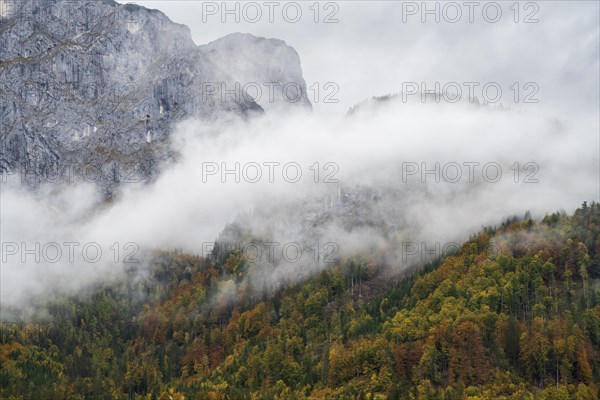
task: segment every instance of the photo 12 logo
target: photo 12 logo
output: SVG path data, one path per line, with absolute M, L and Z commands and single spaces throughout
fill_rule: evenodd
M 504 176 L 512 177 L 513 183 L 539 183 L 539 179 L 537 175 L 540 169 L 539 165 L 535 162 L 524 162 L 526 163 L 515 162 L 505 167 L 504 169 L 511 172 L 503 172 L 503 168 L 501 164 L 497 162 L 488 162 L 484 163 L 476 161 L 456 162 L 435 162 L 431 163 L 423 162 L 419 163 L 410 161 L 412 162 L 402 162 L 401 169 L 402 183 L 450 183 L 452 184 L 461 182 L 474 183 L 484 182 L 489 183 L 499 183 Z
M 235 82 L 231 83 L 223 82 L 202 82 L 201 87 L 201 99 L 202 103 L 218 101 L 225 103 L 229 100 L 233 100 L 237 102 L 246 101 L 251 101 L 273 103 L 282 101 L 288 103 L 294 104 L 300 102 L 304 96 L 314 103 L 338 103 L 339 99 L 336 97 L 340 89 L 338 83 L 330 81 L 323 83 L 315 82 L 306 88 L 304 82 L 270 82 Z
M 288 1 L 284 2 L 274 1 L 255 2 L 253 1 L 243 2 L 239 1 L 215 2 L 206 1 L 202 3 L 202 23 L 217 21 L 223 23 L 241 23 L 239 22 L 252 23 L 265 22 L 272 23 L 280 22 L 291 23 L 297 23 L 303 20 L 308 20 L 315 23 L 319 23 L 330 24 L 339 22 L 339 15 L 340 8 L 338 3 L 330 1 L 324 2 L 300 2 Z
M 403 23 L 415 22 L 424 23 L 456 23 L 463 22 L 474 23 L 478 22 L 493 23 L 497 23 L 504 19 L 509 20 L 515 23 L 526 23 L 530 24 L 539 22 L 539 12 L 540 8 L 538 2 L 501 2 L 489 1 L 485 2 L 471 1 L 456 2 L 424 1 L 419 2 L 411 1 L 403 1 L 401 9 L 401 18 Z
M 333 264 L 338 263 L 339 245 L 334 242 L 302 244 L 298 242 L 254 241 L 248 242 L 224 242 L 220 243 L 210 242 L 202 242 L 202 257 L 209 257 L 219 253 L 238 252 L 242 254 L 247 262 L 251 264 L 264 263 L 268 263 L 273 264 L 281 262 L 291 263 L 310 262 L 317 264 Z
M 64 23 L 71 24 L 82 23 L 79 21 L 85 21 L 89 29 L 92 26 L 104 24 L 108 22 L 117 22 L 124 21 L 129 29 L 139 26 L 139 22 L 135 15 L 135 8 L 131 7 L 113 7 L 109 2 L 92 0 L 75 0 L 59 1 L 37 0 L 0 0 L 0 17 L 5 17 L 7 18 L 16 16 L 23 17 L 31 21 L 38 21 L 42 22 L 48 19 L 57 19 Z M 46 27 L 51 31 L 58 28 L 58 25 L 47 25 Z M 102 15 L 102 18 L 97 18 L 98 15 Z
M 440 242 L 429 243 L 423 242 L 403 241 L 399 247 L 402 263 L 406 264 L 419 263 L 428 263 L 440 258 L 448 256 L 459 252 L 461 247 L 460 243 L 454 242 L 448 242 L 444 243 Z
M 3 264 L 10 263 L 14 264 L 16 263 L 25 264 L 34 263 L 38 264 L 42 263 L 49 264 L 64 263 L 75 264 L 86 263 L 95 264 L 101 262 L 107 262 L 117 264 L 136 264 L 140 262 L 136 257 L 140 248 L 138 244 L 134 242 L 120 243 L 116 242 L 104 244 L 95 241 L 83 242 L 71 241 L 59 242 L 55 241 L 47 242 L 18 242 L 9 241 L 1 243 L 1 258 Z
M 402 241 L 396 249 L 401 254 L 396 254 L 404 264 L 419 264 L 432 262 L 439 259 L 459 253 L 463 251 L 472 256 L 476 256 L 479 251 L 477 247 L 473 248 L 465 248 L 464 245 L 458 242 L 432 242 Z M 520 241 L 513 243 L 496 243 L 492 241 L 486 245 L 484 249 L 490 257 L 498 257 L 503 254 L 517 255 L 534 254 L 540 249 L 540 244 L 532 241 Z
M 127 107 L 134 106 L 140 93 L 138 87 L 135 83 L 115 84 L 103 84 L 100 82 L 57 82 L 51 80 L 46 82 L 28 82 L 21 93 L 27 105 L 37 110 L 47 109 L 47 100 L 50 98 L 62 101 L 73 101 L 92 104 L 95 106 L 103 106 L 113 108 L 120 106 Z M 1 88 L 10 94 L 10 88 L 2 83 Z M 8 68 L 19 68 L 15 64 Z
M 33 185 L 71 183 L 79 182 L 90 183 L 101 183 L 111 179 L 115 180 L 122 184 L 131 184 L 144 182 L 145 179 L 142 173 L 142 167 L 140 163 L 132 162 L 113 162 L 109 165 L 100 163 L 78 163 L 68 161 L 60 165 L 56 163 L 39 168 L 35 165 L 24 168 L 12 169 L 0 172 L 0 183 L 4 184 L 19 179 L 21 184 Z
M 512 84 L 503 86 L 497 82 L 480 82 L 470 81 L 468 82 L 403 82 L 401 92 L 402 102 L 417 101 L 438 103 L 442 102 L 449 103 L 457 103 L 461 101 L 467 101 L 471 103 L 478 103 L 482 100 L 484 104 L 495 104 L 501 102 L 504 95 L 508 98 L 507 102 L 520 103 L 539 103 L 538 94 L 540 90 L 539 85 L 535 82 L 513 82 Z
M 256 183 L 263 182 L 274 183 L 278 182 L 293 183 L 299 183 L 303 176 L 311 178 L 314 183 L 340 183 L 336 176 L 339 171 L 339 165 L 334 162 L 327 162 L 323 163 L 315 162 L 310 166 L 303 168 L 302 165 L 296 162 L 282 162 L 270 161 L 258 163 L 260 162 L 243 162 L 237 162 L 230 163 L 224 162 L 219 163 L 215 162 L 202 162 L 202 183 L 216 182 L 225 183 Z

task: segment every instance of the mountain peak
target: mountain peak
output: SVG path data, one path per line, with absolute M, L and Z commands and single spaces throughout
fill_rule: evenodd
M 204 54 L 233 80 L 233 85 L 237 85 L 251 96 L 265 110 L 286 108 L 290 107 L 313 108 L 307 96 L 306 83 L 302 75 L 300 59 L 295 49 L 282 40 L 255 36 L 249 33 L 236 32 L 199 47 Z

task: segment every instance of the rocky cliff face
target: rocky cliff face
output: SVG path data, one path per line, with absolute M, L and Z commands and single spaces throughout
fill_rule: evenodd
M 216 63 L 193 42 L 188 27 L 171 22 L 162 12 L 129 4 L 121 5 L 111 0 L 93 1 L 47 0 L 3 0 L 0 5 L 0 124 L 1 128 L 0 171 L 9 174 L 19 173 L 28 186 L 35 187 L 46 181 L 93 181 L 108 191 L 124 182 L 150 179 L 157 174 L 159 162 L 170 158 L 169 133 L 175 123 L 191 117 L 208 120 L 226 116 L 240 116 L 245 118 L 264 112 L 251 95 L 224 96 L 220 91 L 232 85 L 231 71 L 222 71 L 228 57 L 242 71 L 247 64 L 256 73 L 256 66 L 246 53 L 220 53 Z M 275 48 L 280 47 L 287 53 L 290 48 L 281 43 L 270 42 Z M 299 59 L 285 61 L 295 63 L 293 74 L 299 74 Z M 270 81 L 284 75 L 265 74 Z M 231 49 L 245 46 L 232 44 Z
M 296 51 L 282 40 L 257 37 L 249 34 L 233 33 L 210 43 L 199 47 L 220 69 L 230 76 L 234 84 L 240 89 L 253 96 L 257 103 L 266 110 L 279 110 L 291 107 L 301 107 L 310 109 L 312 107 L 307 95 L 306 83 L 302 75 L 300 59 Z M 233 85 L 230 89 L 236 89 Z

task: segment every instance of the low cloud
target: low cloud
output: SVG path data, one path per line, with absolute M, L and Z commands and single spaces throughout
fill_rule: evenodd
M 1 305 L 24 308 L 34 296 L 47 296 L 60 291 L 75 292 L 97 281 L 121 274 L 132 259 L 143 264 L 148 251 L 159 248 L 176 248 L 199 254 L 222 233 L 227 224 L 233 223 L 253 236 L 284 243 L 319 244 L 336 243 L 340 257 L 410 241 L 433 246 L 462 241 L 485 225 L 498 223 L 505 217 L 530 210 L 535 218 L 558 209 L 572 210 L 585 200 L 598 200 L 598 119 L 558 120 L 555 116 L 521 113 L 467 103 L 431 103 L 392 101 L 366 105 L 349 117 L 332 117 L 303 112 L 264 116 L 247 121 L 208 122 L 189 119 L 172 132 L 173 145 L 180 154 L 178 162 L 166 167 L 153 185 L 125 185 L 111 203 L 104 203 L 93 186 L 46 187 L 37 193 L 22 190 L 14 178 L 3 184 L 1 196 L 2 238 Z M 281 262 L 270 273 L 268 285 L 275 288 L 281 282 L 307 276 L 326 267 L 322 259 L 312 263 Z M 409 263 L 397 257 L 386 260 L 390 267 L 400 271 Z M 57 249 L 48 243 L 57 243 L 63 256 L 51 263 Z M 70 242 L 76 242 L 73 261 L 68 259 Z M 103 257 L 93 263 L 98 246 Z

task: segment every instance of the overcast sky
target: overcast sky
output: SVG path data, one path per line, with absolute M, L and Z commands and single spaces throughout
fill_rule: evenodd
M 591 113 L 597 115 L 599 106 L 599 3 L 595 1 L 554 1 L 520 2 L 516 8 L 513 2 L 479 2 L 471 8 L 463 2 L 427 3 L 428 10 L 440 10 L 427 14 L 419 2 L 385 1 L 351 1 L 319 2 L 316 8 L 313 2 L 277 2 L 271 9 L 267 2 L 226 2 L 227 10 L 239 10 L 228 14 L 220 2 L 186 1 L 134 1 L 140 5 L 161 10 L 174 21 L 189 26 L 195 43 L 202 45 L 232 32 L 247 32 L 259 36 L 283 39 L 298 51 L 307 85 L 314 88 L 308 91 L 317 111 L 343 113 L 350 107 L 368 97 L 398 92 L 410 82 L 426 83 L 428 89 L 434 89 L 437 81 L 442 87 L 449 82 L 459 82 L 465 98 L 469 89 L 463 82 L 476 82 L 481 85 L 474 88 L 474 94 L 481 99 L 483 84 L 497 82 L 502 91 L 500 101 L 506 106 L 544 113 L 577 116 Z M 323 104 L 324 96 L 329 95 L 340 102 Z M 515 102 L 515 82 L 519 83 L 519 101 Z M 335 86 L 323 86 L 328 82 L 334 82 L 340 90 L 334 94 Z M 527 95 L 538 103 L 522 103 Z M 296 19 L 297 4 L 303 14 Z M 488 93 L 492 100 L 495 95 L 493 86 Z M 314 91 L 318 86 L 320 90 L 318 97 Z

